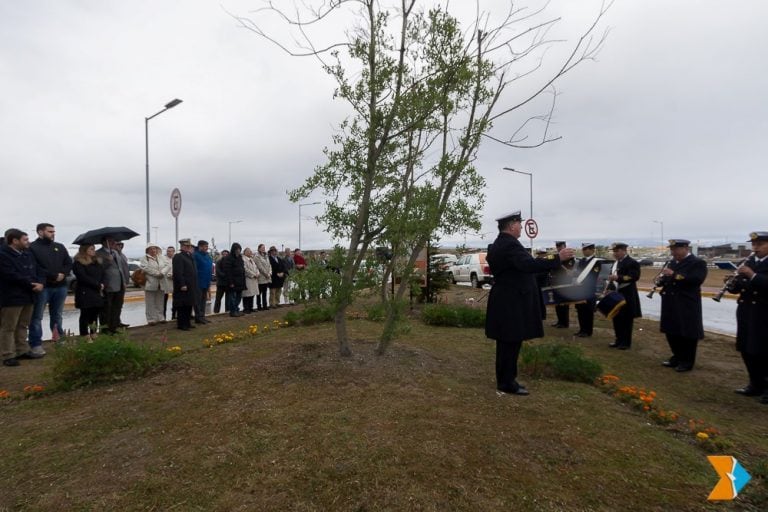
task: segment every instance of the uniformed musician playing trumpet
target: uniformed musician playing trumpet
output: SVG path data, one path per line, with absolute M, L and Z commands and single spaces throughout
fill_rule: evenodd
M 738 268 L 737 273 L 729 287 L 729 291 L 739 294 L 737 309 L 737 331 L 736 348 L 740 351 L 749 376 L 749 384 L 743 388 L 735 390 L 737 393 L 749 396 L 757 396 L 762 394 L 761 402 L 768 405 L 768 231 L 750 233 L 750 239 L 754 253 L 745 263 Z
M 654 283 L 655 287 L 662 287 L 659 292 L 662 301 L 661 308 L 660 330 L 665 334 L 673 356 L 663 362 L 664 366 L 673 368 L 678 372 L 686 372 L 692 370 L 694 366 L 698 341 L 704 337 L 702 314 L 701 286 L 707 275 L 707 267 L 705 261 L 690 253 L 690 241 L 682 239 L 673 239 L 668 242 L 672 259 L 662 270 Z

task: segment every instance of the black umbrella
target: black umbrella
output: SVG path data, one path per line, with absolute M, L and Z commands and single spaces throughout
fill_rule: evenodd
M 81 245 L 101 243 L 103 239 L 107 237 L 119 241 L 127 240 L 139 235 L 137 232 L 125 227 L 105 227 L 97 229 L 91 230 L 79 235 L 73 242 L 73 244 Z

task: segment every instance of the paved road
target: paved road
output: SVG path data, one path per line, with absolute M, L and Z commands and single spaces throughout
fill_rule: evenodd
M 735 336 L 736 334 L 736 310 L 737 302 L 733 299 L 724 298 L 718 303 L 711 299 L 711 297 L 705 296 L 702 300 L 702 306 L 704 329 L 706 331 Z M 643 317 L 658 320 L 660 316 L 661 298 L 656 294 L 651 300 L 646 297 L 646 292 L 640 292 Z

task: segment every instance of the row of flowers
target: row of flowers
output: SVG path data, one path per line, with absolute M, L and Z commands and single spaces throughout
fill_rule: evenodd
M 604 375 L 596 380 L 596 385 L 607 393 L 647 415 L 649 419 L 658 424 L 665 425 L 671 430 L 692 435 L 699 446 L 709 452 L 718 452 L 732 447 L 731 443 L 723 437 L 721 432 L 714 427 L 708 426 L 702 419 L 685 419 L 676 411 L 664 409 L 659 403 L 656 391 L 639 387 L 620 384 L 620 377 L 613 375 Z
M 40 385 L 26 385 L 23 389 L 23 394 L 20 398 L 33 398 L 41 395 L 45 392 L 45 388 Z M 4 389 L 0 389 L 0 400 L 9 400 L 20 397 L 13 394 L 9 391 Z
M 286 321 L 276 320 L 269 324 L 265 324 L 261 326 L 255 324 L 251 325 L 246 328 L 239 331 L 229 331 L 216 334 L 203 340 L 203 345 L 209 348 L 218 345 L 235 342 L 260 335 L 266 334 L 270 332 L 291 325 Z

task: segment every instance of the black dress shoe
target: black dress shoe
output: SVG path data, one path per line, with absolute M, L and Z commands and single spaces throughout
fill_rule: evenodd
M 693 365 L 687 364 L 679 364 L 675 369 L 676 372 L 687 372 L 692 370 L 693 369 Z
M 662 362 L 661 364 L 666 367 L 676 368 L 679 364 L 677 360 L 673 357 L 668 360 Z
M 524 387 L 521 386 L 514 390 L 500 389 L 496 390 L 498 394 L 506 394 L 511 395 L 526 396 L 530 394 L 528 390 Z
M 198 324 L 205 324 L 206 322 L 202 320 L 197 320 L 196 318 L 195 323 Z
M 629 350 L 630 348 L 630 346 L 626 345 L 618 345 L 615 347 L 619 350 Z
M 3 361 L 3 365 L 5 366 L 12 367 L 19 366 L 20 364 L 17 359 L 12 357 L 13 358 L 4 359 Z
M 618 348 L 620 345 L 618 343 L 614 342 L 607 345 L 611 348 Z
M 130 326 L 130 324 L 122 323 L 121 324 L 120 322 L 119 327 L 126 328 Z
M 580 332 L 575 333 L 575 336 L 578 337 L 582 338 L 591 337 L 591 334 L 579 331 Z
M 759 390 L 751 385 L 748 385 L 743 388 L 741 388 L 734 390 L 735 393 L 747 396 L 758 396 L 763 394 L 763 390 Z
M 190 327 L 178 327 L 178 330 L 186 331 L 190 331 L 191 330 Z
M 768 394 L 765 394 L 761 397 L 760 402 L 762 404 L 768 404 Z

